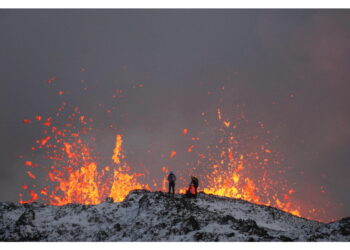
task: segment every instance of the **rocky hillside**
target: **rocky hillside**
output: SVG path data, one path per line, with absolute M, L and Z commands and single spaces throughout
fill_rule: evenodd
M 350 217 L 329 224 L 325 224 L 300 218 L 271 207 L 257 205 L 241 200 L 209 195 L 201 193 L 196 199 L 183 198 L 180 194 L 174 196 L 159 192 L 151 192 L 144 190 L 135 190 L 130 193 L 123 202 L 114 203 L 110 200 L 98 205 L 69 204 L 64 206 L 51 206 L 35 203 L 23 205 L 7 202 L 0 203 L 0 241 L 350 241 Z

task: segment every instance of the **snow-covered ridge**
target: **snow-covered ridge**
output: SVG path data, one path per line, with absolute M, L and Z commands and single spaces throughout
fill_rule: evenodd
M 300 218 L 271 207 L 253 204 L 246 201 L 200 193 L 196 199 L 183 198 L 179 193 L 175 196 L 160 192 L 151 192 L 144 190 L 133 190 L 121 203 L 106 202 L 96 205 L 69 204 L 62 206 L 52 206 L 36 203 L 21 205 L 9 202 L 0 202 L 0 241 L 350 241 L 350 217 L 329 224 L 325 224 Z

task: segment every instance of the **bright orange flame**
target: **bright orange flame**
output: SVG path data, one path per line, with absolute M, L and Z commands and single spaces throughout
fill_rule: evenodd
M 70 144 L 66 143 L 64 143 L 65 149 L 65 151 L 67 155 L 69 158 L 73 158 L 75 155 L 75 154 L 71 152 L 71 150 L 72 146 Z
M 29 194 L 31 198 L 26 201 L 22 200 L 22 194 L 20 194 L 20 203 L 32 202 L 38 199 L 40 194 L 42 199 L 53 205 L 63 205 L 68 203 L 97 204 L 105 200 L 106 197 L 111 197 L 116 201 L 122 201 L 131 190 L 138 189 L 149 189 L 149 186 L 138 182 L 138 178 L 142 174 L 133 173 L 129 173 L 130 169 L 123 160 L 125 157 L 123 153 L 122 146 L 123 141 L 121 134 L 116 135 L 116 142 L 112 157 L 114 167 L 107 166 L 103 167 L 98 171 L 96 160 L 91 153 L 91 149 L 83 140 L 80 135 L 86 135 L 91 129 L 91 127 L 86 127 L 91 120 L 80 114 L 78 107 L 74 107 L 74 111 L 69 118 L 69 123 L 64 124 L 63 129 L 59 129 L 55 126 L 52 126 L 51 130 L 45 130 L 46 137 L 37 141 L 38 145 L 31 150 L 46 148 L 46 152 L 48 159 L 52 160 L 53 164 L 47 174 L 47 180 L 52 183 L 44 188 L 37 194 L 32 190 L 28 190 Z M 74 119 L 78 122 L 84 126 L 79 128 L 79 132 L 75 131 Z M 48 118 L 43 125 L 50 126 L 54 122 L 52 118 Z M 33 168 L 37 166 L 30 161 L 25 161 L 25 165 Z M 27 170 L 27 175 L 33 179 L 38 178 L 31 172 Z M 58 112 L 62 111 L 65 105 L 59 108 Z M 28 186 L 22 186 L 23 190 L 27 190 Z M 47 135 L 49 131 L 51 135 Z
M 169 172 L 168 168 L 166 167 L 162 167 L 162 170 L 165 174 L 162 181 L 162 190 L 164 193 L 167 189 L 167 182 L 168 184 L 167 176 Z
M 221 112 L 221 111 L 218 107 L 217 112 L 218 120 L 221 120 L 222 119 Z
M 111 197 L 116 201 L 122 201 L 130 191 L 137 189 L 141 189 L 145 188 L 148 189 L 150 188 L 137 182 L 136 177 L 135 175 L 130 175 L 121 171 L 115 169 L 114 174 L 114 179 L 112 187 L 110 193 L 110 197 Z
M 178 153 L 175 151 L 171 151 L 170 155 L 168 156 L 171 158 L 172 158 Z
M 298 206 L 292 203 L 290 197 L 295 191 L 294 189 L 287 189 L 273 180 L 271 177 L 267 176 L 266 165 L 270 164 L 270 160 L 267 156 L 272 154 L 271 150 L 261 146 L 259 152 L 254 152 L 243 154 L 239 152 L 239 142 L 236 138 L 235 131 L 231 130 L 238 128 L 235 126 L 228 130 L 219 129 L 224 133 L 223 137 L 219 138 L 218 145 L 216 145 L 206 153 L 199 154 L 199 161 L 203 160 L 205 165 L 209 163 L 212 167 L 209 173 L 204 177 L 205 181 L 205 185 L 203 189 L 205 193 L 235 198 L 243 199 L 254 203 L 267 205 L 276 207 L 287 212 L 300 216 L 300 210 Z M 217 112 L 217 118 L 220 125 L 229 128 L 232 123 L 226 120 L 222 122 L 222 112 L 218 107 Z M 280 189 L 278 195 L 274 189 L 275 184 Z M 282 187 L 285 193 L 283 195 Z
M 192 152 L 192 151 L 194 147 L 194 145 L 190 145 L 192 146 L 189 146 L 188 150 L 187 150 L 189 153 Z
M 102 179 L 105 176 L 97 171 L 96 163 L 92 162 L 72 172 L 71 172 L 68 179 L 64 179 L 60 178 L 60 172 L 56 171 L 49 173 L 50 179 L 53 181 L 58 181 L 59 183 L 58 191 L 63 194 L 56 194 L 50 196 L 51 200 L 51 204 L 60 205 L 75 202 L 86 204 L 98 204 L 106 198 L 102 196 L 101 190 L 105 190 L 105 184 Z M 137 180 L 138 174 L 127 174 L 128 167 L 124 164 L 113 171 L 113 175 L 112 182 L 108 196 L 113 198 L 116 201 L 122 201 L 131 190 L 138 189 L 149 189 L 148 185 L 140 184 Z M 123 159 L 122 150 L 122 135 L 116 135 L 116 145 L 112 158 L 116 164 L 121 164 L 121 159 Z M 69 159 L 75 160 L 80 155 L 73 152 L 73 146 L 65 142 L 65 152 Z M 110 168 L 107 165 L 105 168 L 106 172 L 109 172 Z
M 28 119 L 25 119 L 21 122 L 25 123 L 29 123 L 28 124 L 32 123 L 32 121 Z
M 29 192 L 30 200 L 23 201 L 20 193 L 20 202 L 24 203 L 39 200 L 39 195 L 53 205 L 63 205 L 69 203 L 96 204 L 104 201 L 106 197 L 111 197 L 116 201 L 122 201 L 129 192 L 135 189 L 150 189 L 148 185 L 138 181 L 139 174 L 130 172 L 130 168 L 124 160 L 126 158 L 122 147 L 124 137 L 118 133 L 115 138 L 115 146 L 111 158 L 113 162 L 98 168 L 96 158 L 91 155 L 92 150 L 83 140 L 92 128 L 87 124 L 93 121 L 82 114 L 76 106 L 69 118 L 69 122 L 60 129 L 50 116 L 42 125 L 49 127 L 45 129 L 45 139 L 38 139 L 36 147 L 30 148 L 34 151 L 39 148 L 48 148 L 48 158 L 53 161 L 47 175 L 47 180 L 53 182 L 36 194 L 25 185 L 21 187 Z M 205 193 L 242 199 L 259 204 L 273 206 L 300 217 L 301 211 L 300 206 L 292 202 L 291 196 L 297 191 L 291 188 L 281 185 L 268 175 L 267 166 L 274 161 L 272 150 L 266 148 L 270 144 L 264 144 L 256 147 L 258 152 L 243 153 L 238 147 L 240 143 L 237 134 L 231 132 L 238 127 L 239 122 L 223 121 L 221 109 L 217 108 L 217 116 L 220 126 L 219 131 L 223 133 L 218 144 L 207 148 L 209 152 L 201 152 L 200 147 L 196 145 L 198 167 L 211 166 L 208 174 L 200 176 L 203 189 Z M 168 169 L 163 167 L 164 177 L 162 181 L 162 190 L 167 191 L 167 179 Z M 74 130 L 73 119 L 83 125 L 79 130 Z M 30 161 L 25 161 L 25 165 L 34 168 L 39 164 L 34 164 Z M 31 172 L 27 170 L 27 175 L 33 179 L 38 178 Z M 191 137 L 192 143 L 197 143 L 200 137 Z M 194 144 L 187 147 L 187 152 L 193 152 Z M 177 152 L 171 150 L 169 157 L 174 158 Z M 188 135 L 188 129 L 184 128 L 183 134 Z M 184 193 L 187 188 L 182 188 L 179 193 Z M 30 119 L 22 121 L 26 123 L 31 123 Z M 157 187 L 155 180 L 152 186 Z M 59 110 L 63 110 L 65 103 Z M 264 126 L 259 123 L 263 130 Z M 312 210 L 313 214 L 318 211 Z M 213 153 L 216 149 L 219 152 Z M 194 167 L 193 172 L 196 175 Z
M 34 201 L 38 199 L 38 195 L 32 190 L 30 190 L 31 201 Z
M 33 179 L 36 179 L 36 176 L 29 171 L 27 171 L 28 176 Z
M 56 200 L 51 203 L 57 205 L 61 205 L 69 203 L 77 202 L 81 202 L 85 204 L 96 204 L 100 202 L 99 196 L 98 189 L 96 182 L 97 175 L 96 166 L 93 162 L 90 165 L 84 166 L 77 170 L 71 173 L 68 180 L 63 180 L 59 183 L 59 187 L 60 191 L 64 194 L 63 197 L 56 196 L 52 197 Z
M 45 126 L 49 126 L 47 127 L 51 126 L 52 118 L 51 117 L 49 118 L 45 121 L 46 122 L 42 124 Z
M 184 128 L 183 130 L 183 134 L 186 135 L 187 135 L 188 131 L 188 129 Z
M 117 136 L 116 134 L 116 144 L 114 149 L 112 158 L 115 163 L 118 164 L 120 163 L 120 158 L 122 142 L 123 142 L 122 137 L 119 133 Z
M 224 121 L 224 125 L 227 127 L 230 127 L 230 121 Z
M 41 139 L 40 145 L 41 143 L 41 146 L 44 146 L 48 141 L 51 137 L 49 136 L 45 137 L 47 138 Z
M 29 167 L 33 166 L 32 162 L 30 161 L 25 161 L 25 165 L 27 166 L 31 166 Z

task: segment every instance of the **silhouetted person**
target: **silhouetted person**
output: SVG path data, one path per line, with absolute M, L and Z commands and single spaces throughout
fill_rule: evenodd
M 168 176 L 169 188 L 168 194 L 169 192 L 170 194 L 172 189 L 172 193 L 175 194 L 175 187 L 176 177 L 175 175 L 171 170 Z
M 191 184 L 193 184 L 195 189 L 195 193 L 197 196 L 197 189 L 199 185 L 199 181 L 198 178 L 197 178 L 193 176 L 191 176 Z

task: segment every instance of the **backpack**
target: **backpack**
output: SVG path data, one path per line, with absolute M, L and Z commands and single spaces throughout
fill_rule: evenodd
M 194 185 L 192 183 L 189 187 L 189 190 L 190 194 L 195 195 L 196 194 Z
M 169 181 L 174 182 L 175 182 L 176 178 L 174 174 L 170 174 L 168 178 Z

